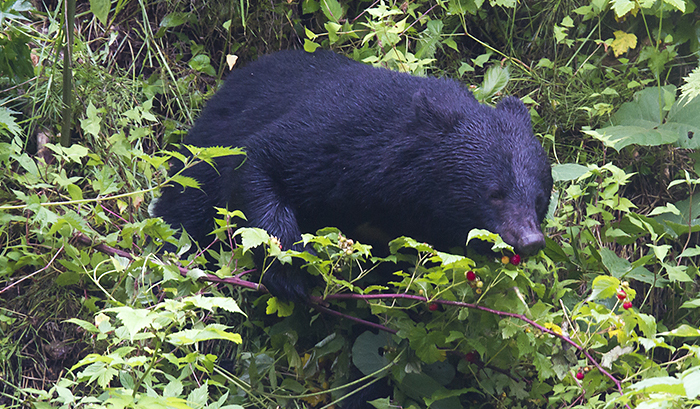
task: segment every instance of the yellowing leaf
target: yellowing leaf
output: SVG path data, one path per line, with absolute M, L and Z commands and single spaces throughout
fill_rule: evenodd
M 615 57 L 618 57 L 629 50 L 635 48 L 637 44 L 637 38 L 634 34 L 628 33 L 619 30 L 614 32 L 615 38 L 611 44 L 614 52 Z
M 558 325 L 551 323 L 545 323 L 544 326 L 545 328 L 549 329 L 558 335 L 562 336 L 562 329 Z

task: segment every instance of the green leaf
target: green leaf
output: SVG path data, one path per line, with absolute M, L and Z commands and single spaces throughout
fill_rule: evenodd
M 665 226 L 668 232 L 672 233 L 676 237 L 687 233 L 700 231 L 700 208 L 695 201 L 695 197 L 692 196 L 687 199 L 678 202 L 673 205 L 680 211 L 680 214 L 667 213 L 654 217 L 655 220 Z
M 105 27 L 108 23 L 108 16 L 111 6 L 111 0 L 90 0 L 90 10 L 100 22 Z
M 211 65 L 209 56 L 202 54 L 198 54 L 189 61 L 188 64 L 191 68 L 195 70 L 206 74 L 212 76 L 216 76 L 216 71 Z
M 632 264 L 627 260 L 621 258 L 611 250 L 603 247 L 600 251 L 601 260 L 608 271 L 616 278 L 621 278 L 627 273 L 632 270 Z M 619 281 L 618 284 L 619 287 Z
M 168 335 L 168 341 L 175 345 L 191 345 L 198 342 L 218 339 L 219 340 L 225 340 L 240 344 L 242 342 L 242 338 L 240 334 L 230 333 L 225 330 L 230 327 L 219 324 L 211 324 L 201 329 L 189 329 L 173 333 Z
M 681 378 L 686 391 L 686 396 L 690 399 L 694 399 L 700 395 L 700 371 L 697 366 L 688 370 L 682 374 Z
M 72 318 L 64 321 L 65 322 L 67 322 L 75 324 L 79 326 L 85 330 L 92 333 L 98 333 L 99 331 L 95 325 L 87 321 L 81 320 L 76 318 Z
M 7 108 L 3 106 L 0 106 L 0 134 L 3 134 L 3 129 L 7 129 L 13 136 L 19 136 L 22 134 L 22 130 L 19 126 L 15 121 L 13 114 L 19 114 L 19 112 L 14 111 Z
M 616 294 L 621 284 L 620 280 L 614 277 L 606 276 L 601 276 L 596 277 L 593 281 L 593 289 L 591 294 L 588 298 L 588 300 L 600 300 L 612 297 Z
M 131 340 L 134 340 L 135 335 L 145 328 L 151 326 L 157 318 L 158 314 L 145 309 L 136 309 L 126 306 L 121 307 L 117 307 L 106 309 L 106 312 L 117 312 L 117 317 L 122 323 L 129 333 Z
M 85 132 L 95 137 L 99 137 L 101 118 L 97 115 L 100 111 L 90 102 L 87 108 L 86 112 L 87 118 L 83 119 L 80 119 L 81 127 Z
M 233 313 L 244 313 L 239 307 L 234 299 L 226 297 L 204 297 L 198 293 L 197 295 L 186 298 L 182 300 L 183 303 L 195 306 L 209 311 L 214 312 L 214 307 L 217 307 Z
M 270 237 L 266 231 L 262 229 L 258 228 L 243 227 L 238 229 L 234 234 L 234 236 L 241 236 L 241 245 L 244 252 L 248 251 L 252 248 L 268 243 L 270 239 Z
M 312 52 L 316 51 L 316 49 L 320 47 L 320 44 L 318 44 L 308 39 L 305 39 L 304 42 L 304 50 L 307 52 Z
M 673 143 L 679 140 L 678 135 L 669 130 L 665 130 L 654 126 L 613 126 L 595 130 L 583 129 L 584 133 L 602 142 L 607 146 L 619 151 L 626 146 L 634 144 L 645 146 L 654 146 Z
M 176 27 L 183 24 L 187 22 L 187 14 L 182 12 L 174 12 L 167 15 L 162 19 L 160 23 L 160 27 L 169 28 Z
M 612 8 L 615 12 L 616 18 L 620 18 L 624 16 L 635 8 L 635 1 L 629 0 L 612 0 L 611 2 Z
M 683 13 L 685 12 L 685 1 L 683 0 L 663 0 L 663 2 L 669 5 L 670 5 Z
M 700 66 L 696 66 L 693 70 L 689 75 L 683 78 L 685 82 L 681 87 L 681 101 L 684 101 L 684 104 L 689 102 L 699 96 L 700 96 Z M 0 123 L 3 121 L 0 117 Z
M 354 365 L 365 375 L 371 374 L 379 370 L 388 364 L 388 359 L 379 352 L 385 349 L 390 343 L 390 339 L 387 333 L 381 332 L 375 334 L 370 331 L 364 331 L 354 342 L 352 348 L 352 360 Z
M 280 317 L 286 317 L 290 316 L 293 312 L 294 307 L 294 303 L 290 302 L 285 302 L 281 300 L 276 297 L 272 297 L 267 300 L 266 314 L 271 315 L 276 313 Z
M 500 65 L 493 65 L 489 67 L 484 75 L 484 79 L 481 87 L 477 88 L 474 92 L 475 97 L 481 101 L 490 100 L 495 95 L 503 90 L 507 84 L 510 78 L 509 72 L 507 68 Z
M 323 12 L 327 19 L 338 24 L 344 16 L 344 10 L 340 2 L 336 0 L 319 0 Z
M 200 185 L 198 181 L 193 178 L 181 175 L 174 175 L 171 179 L 171 181 L 179 184 L 186 188 L 187 187 L 198 189 L 200 188 Z
M 679 327 L 670 331 L 659 333 L 659 335 L 664 336 L 689 337 L 700 337 L 700 330 L 697 329 L 686 324 L 681 324 Z
M 559 164 L 552 166 L 552 174 L 554 181 L 568 181 L 575 180 L 587 173 L 589 169 L 585 166 L 577 164 L 571 163 L 565 164 Z
M 682 304 L 680 308 L 696 308 L 700 307 L 700 299 L 697 299 L 693 300 L 687 301 Z

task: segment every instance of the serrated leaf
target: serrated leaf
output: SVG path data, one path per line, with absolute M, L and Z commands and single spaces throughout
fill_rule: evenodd
M 697 329 L 686 324 L 681 324 L 679 327 L 670 331 L 659 333 L 659 335 L 664 336 L 689 337 L 700 337 L 700 330 Z
M 610 44 L 614 52 L 615 57 L 618 57 L 629 50 L 636 48 L 637 43 L 637 39 L 636 35 L 619 30 L 614 32 L 615 40 Z
M 183 303 L 190 304 L 203 309 L 213 312 L 215 307 L 221 308 L 232 313 L 240 313 L 244 314 L 234 299 L 226 297 L 204 297 L 198 294 L 194 296 L 188 297 L 182 300 Z
M 2 134 L 2 128 L 6 128 L 13 136 L 21 136 L 22 130 L 15 120 L 12 114 L 19 114 L 19 112 L 14 111 L 7 108 L 3 106 L 0 106 L 0 134 Z
M 685 1 L 683 0 L 663 0 L 663 2 L 669 5 L 670 5 L 683 13 L 685 13 Z
M 593 281 L 593 289 L 591 294 L 588 298 L 588 300 L 599 300 L 609 298 L 615 296 L 621 284 L 620 280 L 614 277 L 606 276 L 597 276 Z
M 685 82 L 681 87 L 681 100 L 684 101 L 684 104 L 689 102 L 696 97 L 700 96 L 700 66 L 694 68 L 692 72 L 687 76 L 683 78 Z M 0 116 L 0 123 L 2 123 L 2 119 Z
M 285 302 L 281 300 L 276 297 L 272 297 L 267 300 L 266 314 L 271 315 L 276 314 L 280 317 L 287 317 L 292 315 L 294 307 L 294 304 L 290 302 Z
M 122 323 L 127 330 L 133 342 L 133 340 L 135 335 L 143 329 L 151 326 L 158 316 L 157 314 L 145 309 L 136 309 L 126 306 L 121 307 L 117 307 L 106 309 L 106 312 L 117 312 L 117 317 Z
M 240 334 L 232 333 L 225 331 L 229 327 L 219 324 L 211 324 L 201 329 L 190 329 L 177 332 L 168 335 L 168 340 L 175 345 L 190 345 L 198 342 L 218 339 L 219 340 L 225 340 L 240 344 L 242 342 L 242 338 Z
M 634 1 L 630 0 L 612 0 L 611 3 L 612 8 L 615 12 L 616 18 L 621 18 L 631 11 L 635 9 L 636 5 Z
M 174 175 L 171 179 L 171 181 L 177 183 L 185 188 L 189 187 L 191 188 L 200 189 L 200 185 L 198 181 L 195 179 L 187 176 L 179 175 Z
M 320 5 L 323 12 L 327 19 L 336 23 L 338 23 L 344 16 L 344 10 L 340 2 L 336 0 L 320 0 Z
M 484 75 L 484 79 L 481 87 L 474 92 L 475 96 L 480 100 L 488 100 L 499 92 L 503 90 L 509 81 L 510 77 L 508 69 L 499 65 L 493 65 L 489 67 Z
M 244 251 L 245 252 L 253 248 L 269 242 L 270 238 L 268 234 L 265 230 L 258 228 L 244 227 L 238 229 L 234 234 L 234 236 L 241 236 L 241 245 Z

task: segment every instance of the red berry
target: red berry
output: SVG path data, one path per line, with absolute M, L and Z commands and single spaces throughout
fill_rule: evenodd
M 430 303 L 428 306 L 428 309 L 431 311 L 437 311 L 439 307 L 438 304 L 434 303 Z
M 510 258 L 510 262 L 515 266 L 516 266 L 520 263 L 521 259 L 520 255 L 516 254 Z
M 623 300 L 627 298 L 627 295 L 625 291 L 621 290 L 617 292 L 617 298 L 622 301 Z
M 476 274 L 472 271 L 468 271 L 466 274 L 466 276 L 467 280 L 472 281 L 474 281 L 476 278 Z
M 623 303 L 623 308 L 627 310 L 631 308 L 632 308 L 633 304 L 631 303 L 633 302 L 627 301 Z
M 464 359 L 468 362 L 473 363 L 477 362 L 478 358 L 476 353 L 474 352 L 470 352 L 466 354 L 465 353 Z
M 576 373 L 576 378 L 579 380 L 583 380 L 585 376 L 586 375 L 582 372 L 580 371 Z

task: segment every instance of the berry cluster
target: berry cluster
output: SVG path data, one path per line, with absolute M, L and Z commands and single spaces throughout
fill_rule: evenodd
M 575 375 L 576 379 L 581 380 L 583 380 L 585 376 L 585 372 L 586 373 L 590 371 L 590 367 L 588 366 L 584 366 L 586 367 L 581 368 L 580 367 Z
M 504 264 L 509 264 L 509 263 L 515 266 L 519 265 L 521 261 L 521 256 L 517 254 L 512 255 L 514 256 L 505 256 L 505 255 L 501 257 L 501 262 Z
M 270 245 L 275 245 L 281 249 L 282 249 L 282 247 L 281 242 L 279 238 L 275 236 L 270 236 Z
M 345 237 L 341 235 L 339 235 L 338 240 L 338 245 L 342 251 L 343 251 L 348 255 L 352 254 L 354 250 L 353 248 L 354 242 L 353 240 Z
M 470 270 L 465 273 L 465 277 L 469 283 L 472 288 L 475 288 L 475 292 L 478 294 L 482 294 L 483 281 L 477 277 L 477 276 L 475 272 Z
M 618 299 L 618 300 L 623 302 L 622 307 L 626 310 L 630 309 L 633 305 L 631 301 L 628 298 L 628 296 L 625 290 L 625 289 L 629 288 L 629 283 L 626 281 L 621 284 L 621 288 L 618 291 L 616 295 Z

